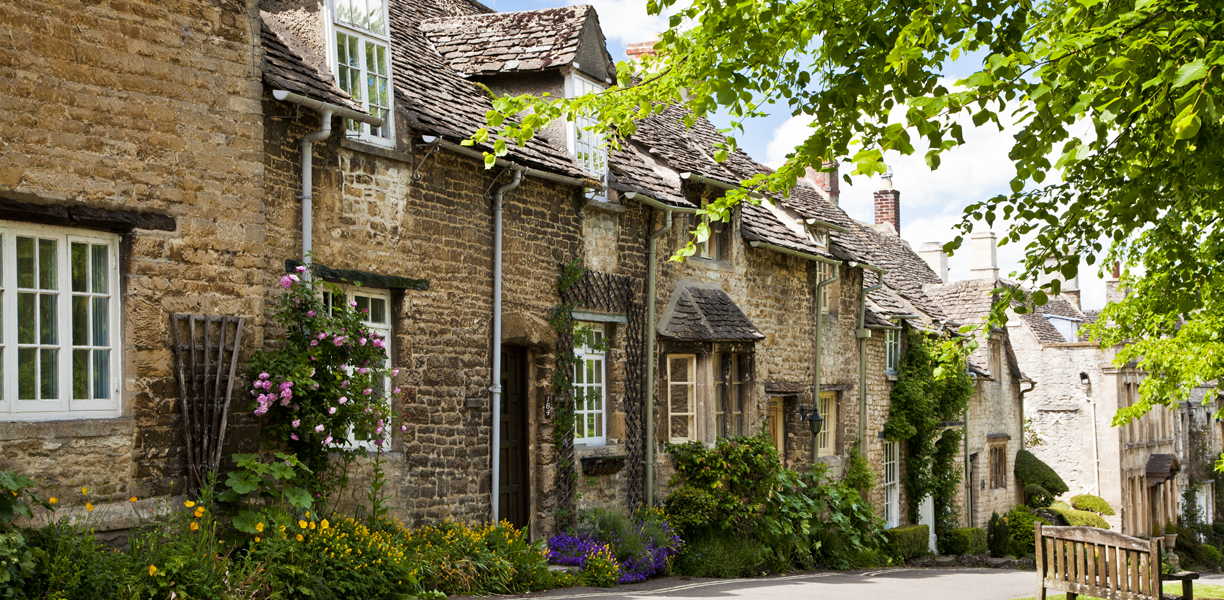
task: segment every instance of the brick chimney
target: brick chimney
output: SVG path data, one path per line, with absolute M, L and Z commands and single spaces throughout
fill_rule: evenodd
M 658 41 L 657 35 L 654 39 L 643 42 L 630 43 L 627 47 L 626 54 L 629 60 L 636 60 L 647 55 L 655 55 L 657 51 L 653 48 Z
M 807 167 L 804 179 L 812 183 L 818 189 L 823 190 L 833 205 L 838 207 L 839 201 L 839 175 L 837 163 L 825 163 L 825 168 L 831 168 L 831 171 L 825 171 L 817 170 L 811 167 Z
M 918 254 L 939 277 L 943 283 L 948 283 L 949 279 L 948 262 L 948 258 L 941 244 L 937 242 L 928 242 L 923 244 L 919 247 Z
M 900 236 L 900 191 L 893 189 L 892 172 L 890 168 L 881 179 L 880 189 L 874 193 L 875 224 L 878 226 L 887 225 L 891 226 L 893 235 Z
M 988 230 L 973 233 L 971 237 L 971 279 L 987 279 L 993 281 L 998 279 L 999 271 L 997 261 L 997 238 L 993 231 Z

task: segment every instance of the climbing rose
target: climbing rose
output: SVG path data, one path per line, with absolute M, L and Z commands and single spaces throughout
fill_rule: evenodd
M 323 432 L 325 428 L 324 425 L 320 424 L 315 427 L 315 431 L 319 433 Z
M 331 443 L 333 439 L 332 436 L 328 435 L 323 441 L 323 445 L 327 445 Z
M 334 407 L 330 407 L 328 411 L 329 414 L 335 414 L 337 410 L 337 408 L 333 406 Z
M 295 283 L 293 282 L 300 281 L 296 275 L 288 274 L 283 276 L 280 280 L 280 284 L 283 288 L 287 289 L 291 287 Z
M 299 427 L 301 422 L 300 419 L 296 419 L 292 421 L 292 427 L 296 428 Z

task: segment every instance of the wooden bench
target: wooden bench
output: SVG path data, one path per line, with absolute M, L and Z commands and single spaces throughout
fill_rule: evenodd
M 1037 521 L 1035 526 L 1037 585 L 1036 600 L 1046 600 L 1046 589 L 1066 592 L 1066 600 L 1075 600 L 1080 594 L 1110 600 L 1193 600 L 1193 581 L 1199 577 L 1199 573 L 1187 572 L 1161 576 L 1160 539 L 1144 540 L 1105 530 L 1088 527 L 1048 527 Z M 1162 580 L 1182 580 L 1182 596 L 1162 594 Z

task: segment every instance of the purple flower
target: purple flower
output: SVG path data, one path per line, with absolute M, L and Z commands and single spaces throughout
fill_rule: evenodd
M 304 265 L 300 265 L 296 267 L 297 272 L 302 273 L 306 273 L 307 269 Z
M 311 340 L 310 345 L 311 346 L 313 347 L 318 345 L 318 340 Z
M 355 308 L 357 305 L 358 304 L 354 301 L 350 301 L 349 304 L 349 306 Z
M 330 445 L 333 439 L 332 436 L 329 435 L 324 439 L 322 443 L 324 445 Z
M 295 275 L 287 274 L 280 279 L 280 283 L 281 287 L 287 289 L 291 287 L 298 279 Z
M 349 384 L 349 381 L 347 380 L 343 380 L 340 385 L 341 388 L 347 388 Z
M 393 369 L 392 374 L 394 376 L 398 376 L 399 372 L 399 369 L 397 368 L 395 369 Z
M 326 338 L 327 334 L 325 333 L 319 333 L 317 337 L 320 340 L 322 340 Z
M 359 339 L 359 344 L 363 346 L 368 342 L 367 338 L 363 337 Z
M 383 439 L 376 439 L 375 441 L 374 439 L 374 443 L 377 447 L 381 447 L 383 445 L 384 441 Z
M 384 344 L 382 340 L 377 338 L 373 340 L 372 345 L 377 348 L 383 348 Z
M 358 373 L 363 375 L 367 373 L 368 371 L 368 369 L 364 367 L 358 369 Z
M 346 338 L 345 336 L 338 336 L 334 338 L 333 342 L 335 346 L 341 346 Z
M 405 425 L 401 425 L 401 431 L 406 432 L 407 430 L 407 426 Z

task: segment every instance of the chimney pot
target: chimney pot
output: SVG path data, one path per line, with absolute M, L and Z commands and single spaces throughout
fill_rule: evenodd
M 948 283 L 949 279 L 948 262 L 947 254 L 944 251 L 941 244 L 937 242 L 928 242 L 922 244 L 919 249 L 918 254 L 939 277 L 943 283 Z
M 994 231 L 988 230 L 986 231 L 973 233 L 971 237 L 971 275 L 973 279 L 988 279 L 993 281 L 998 279 L 997 249 L 997 239 Z

